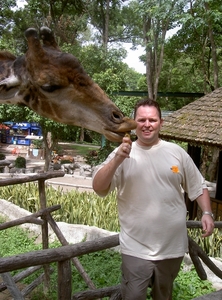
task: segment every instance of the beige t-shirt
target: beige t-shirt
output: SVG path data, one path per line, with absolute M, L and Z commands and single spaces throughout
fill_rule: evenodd
M 158 144 L 151 147 L 144 147 L 137 144 L 137 142 L 133 142 L 130 158 L 124 160 L 117 170 L 111 184 L 109 192 L 117 188 L 117 195 L 120 226 L 120 243 L 122 253 L 140 258 L 152 260 L 156 260 L 179 257 L 183 256 L 188 250 L 187 232 L 186 225 L 186 216 L 187 212 L 182 189 L 187 192 L 190 199 L 194 200 L 203 193 L 203 188 L 207 188 L 203 178 L 190 157 L 182 148 L 175 144 L 160 140 Z M 95 170 L 95 173 L 115 155 L 116 149 L 109 156 L 106 161 Z

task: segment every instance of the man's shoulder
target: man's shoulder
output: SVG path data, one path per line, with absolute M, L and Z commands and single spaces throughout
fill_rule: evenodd
M 161 143 L 162 147 L 166 147 L 166 148 L 181 152 L 186 152 L 184 148 L 183 148 L 179 145 L 173 142 L 162 140 L 161 139 Z

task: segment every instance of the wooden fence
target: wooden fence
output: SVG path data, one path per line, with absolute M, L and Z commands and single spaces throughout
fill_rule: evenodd
M 43 281 L 45 292 L 50 288 L 50 276 L 52 271 L 50 267 L 50 263 L 56 262 L 58 271 L 57 287 L 57 299 L 62 300 L 72 300 L 76 299 L 80 300 L 100 299 L 104 297 L 108 297 L 113 300 L 122 300 L 119 285 L 100 289 L 96 289 L 93 283 L 79 261 L 78 256 L 111 248 L 119 245 L 119 235 L 117 234 L 110 237 L 101 238 L 97 240 L 78 243 L 70 246 L 54 220 L 50 214 L 62 206 L 58 205 L 47 207 L 45 188 L 45 180 L 52 178 L 65 176 L 63 172 L 59 171 L 56 172 L 50 172 L 27 176 L 20 178 L 12 178 L 0 180 L 0 186 L 19 184 L 33 181 L 37 181 L 38 185 L 40 202 L 40 211 L 26 217 L 0 224 L 0 230 L 4 230 L 10 227 L 27 223 L 32 223 L 41 225 L 42 233 L 42 243 L 43 249 L 23 254 L 8 257 L 0 258 L 0 273 L 4 281 L 0 286 L 0 292 L 7 288 L 14 299 L 19 300 L 24 300 L 27 295 L 39 284 Z M 199 258 L 212 270 L 212 272 L 222 279 L 222 271 L 215 265 L 198 245 L 189 237 L 189 253 L 199 276 L 204 281 L 207 277 Z M 80 292 L 72 295 L 71 262 L 76 268 L 89 288 L 89 290 Z M 39 277 L 22 291 L 18 289 L 16 283 L 42 267 L 44 271 Z M 48 223 L 55 233 L 62 245 L 63 246 L 49 250 Z M 201 228 L 201 222 L 195 221 L 187 221 L 187 228 Z M 28 268 L 12 278 L 9 272 L 16 270 L 23 269 Z M 215 228 L 222 228 L 222 222 L 215 222 Z

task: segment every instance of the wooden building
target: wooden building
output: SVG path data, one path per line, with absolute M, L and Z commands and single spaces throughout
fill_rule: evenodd
M 176 111 L 170 115 L 164 118 L 164 123 L 160 135 L 162 139 L 186 142 L 188 143 L 188 152 L 193 159 L 198 168 L 200 168 L 202 158 L 203 148 L 210 148 L 214 150 L 218 149 L 217 175 L 216 176 L 216 189 L 215 196 L 211 198 L 213 211 L 217 219 L 222 219 L 222 88 L 218 88 L 212 92 L 189 104 Z M 193 204 L 186 196 L 186 202 L 190 218 L 193 219 L 198 215 L 196 200 Z

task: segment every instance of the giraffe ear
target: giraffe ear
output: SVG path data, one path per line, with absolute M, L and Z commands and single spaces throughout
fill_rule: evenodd
M 16 75 L 12 74 L 11 75 L 4 79 L 0 81 L 0 90 L 1 100 L 7 100 L 10 104 L 10 100 L 13 99 L 16 101 L 16 99 L 19 99 L 19 90 L 21 82 L 20 81 Z
M 18 86 L 22 83 L 21 82 L 18 78 L 18 77 L 13 74 L 11 74 L 11 75 L 4 79 L 0 81 L 0 85 L 2 86 L 5 85 L 8 89 L 14 87 Z
M 54 35 L 52 31 L 47 27 L 41 27 L 40 32 L 40 38 L 42 39 L 43 43 L 43 45 L 47 47 L 51 47 L 55 49 L 56 50 L 61 51 L 60 48 L 59 48 Z

